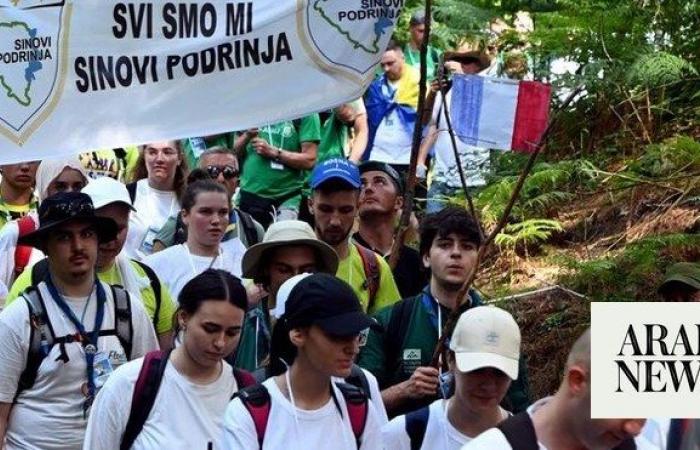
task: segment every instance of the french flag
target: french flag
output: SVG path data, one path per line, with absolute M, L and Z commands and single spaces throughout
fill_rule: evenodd
M 470 75 L 455 75 L 452 82 L 452 88 L 450 113 L 456 135 L 465 144 L 485 148 L 517 151 L 528 153 L 534 151 L 548 124 L 551 85 L 532 81 L 519 81 Z

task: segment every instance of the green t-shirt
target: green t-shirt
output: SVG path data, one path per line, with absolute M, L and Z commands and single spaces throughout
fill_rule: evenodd
M 172 331 L 173 327 L 173 318 L 176 308 L 167 286 L 161 283 L 161 302 L 156 333 L 159 335 Z M 31 267 L 27 267 L 18 277 L 13 284 L 7 297 L 5 303 L 5 308 L 23 293 L 27 288 L 31 286 Z M 141 288 L 140 298 L 151 320 L 153 320 L 156 304 L 155 294 L 150 284 L 142 289 Z M 112 285 L 116 284 L 121 285 L 123 284 L 118 270 L 116 264 L 106 271 L 98 273 L 98 278 L 105 283 Z M 131 261 L 132 267 L 140 277 L 147 277 L 146 273 L 138 263 Z
M 235 133 L 231 132 L 232 133 L 227 133 L 204 137 L 197 137 L 182 139 L 180 142 L 184 154 L 190 169 L 198 167 L 201 154 L 204 150 L 217 146 L 224 147 L 228 149 L 233 149 Z M 193 145 L 198 139 L 202 139 L 204 144 L 204 149 L 195 148 Z
M 349 246 L 349 256 L 340 261 L 336 274 L 336 276 L 349 284 L 360 299 L 363 309 L 367 312 L 369 299 L 369 293 L 368 289 L 365 285 L 366 277 L 362 259 L 355 245 L 351 243 Z M 389 266 L 382 256 L 376 254 L 379 267 L 380 280 L 378 289 L 373 304 L 369 309 L 368 313 L 371 314 L 395 303 L 400 299 L 400 295 L 392 273 Z
M 345 148 L 349 138 L 348 126 L 338 119 L 334 112 L 331 112 L 330 116 L 326 119 L 321 128 L 321 138 L 317 152 L 316 165 L 329 159 L 336 158 L 345 158 Z M 304 194 L 308 197 L 311 195 L 310 182 L 311 171 L 304 171 Z
M 289 195 L 296 191 L 301 192 L 304 181 L 303 171 L 290 168 L 270 159 L 265 158 L 257 154 L 249 142 L 246 146 L 240 182 L 241 189 L 265 198 L 274 199 Z M 287 121 L 265 126 L 259 128 L 259 137 L 264 139 L 272 146 L 293 152 L 301 152 L 301 144 L 305 142 L 319 142 L 321 137 L 319 114 L 313 114 L 296 121 Z M 296 122 L 300 125 L 295 126 Z
M 426 72 L 428 81 L 432 81 L 437 75 L 437 69 L 442 51 L 430 45 L 429 44 L 427 52 L 427 65 Z M 420 49 L 415 50 L 408 44 L 406 44 L 403 50 L 405 58 L 405 62 L 409 65 L 415 67 L 418 71 L 420 68 Z
M 260 300 L 259 304 L 247 312 L 244 319 L 241 335 L 235 356 L 235 361 L 234 366 L 238 368 L 253 372 L 264 364 L 269 354 L 270 347 L 272 326 L 270 320 L 269 311 L 267 307 L 267 297 Z

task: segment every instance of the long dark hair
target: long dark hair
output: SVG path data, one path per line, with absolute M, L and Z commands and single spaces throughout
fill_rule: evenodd
M 178 296 L 178 301 L 179 305 L 174 318 L 174 329 L 176 336 L 179 331 L 179 324 L 177 320 L 177 315 L 181 310 L 192 316 L 197 312 L 203 302 L 208 301 L 226 301 L 246 312 L 247 308 L 247 296 L 245 288 L 242 285 L 241 280 L 230 273 L 226 271 L 218 269 L 207 269 L 186 283 Z

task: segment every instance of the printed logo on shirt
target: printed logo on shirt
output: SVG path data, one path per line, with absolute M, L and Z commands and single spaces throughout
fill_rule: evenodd
M 420 360 L 421 360 L 421 349 L 404 349 L 403 354 L 403 360 L 407 361 Z
M 409 375 L 413 373 L 421 364 L 422 357 L 421 349 L 404 349 L 403 356 L 402 371 L 404 375 Z

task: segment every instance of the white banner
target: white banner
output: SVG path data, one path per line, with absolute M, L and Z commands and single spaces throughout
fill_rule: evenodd
M 28 160 L 95 149 L 129 145 L 164 139 L 215 134 L 298 117 L 360 97 L 372 79 L 374 69 L 392 33 L 403 0 L 283 0 L 167 2 L 163 0 L 120 2 L 109 0 L 0 0 L 0 163 Z

